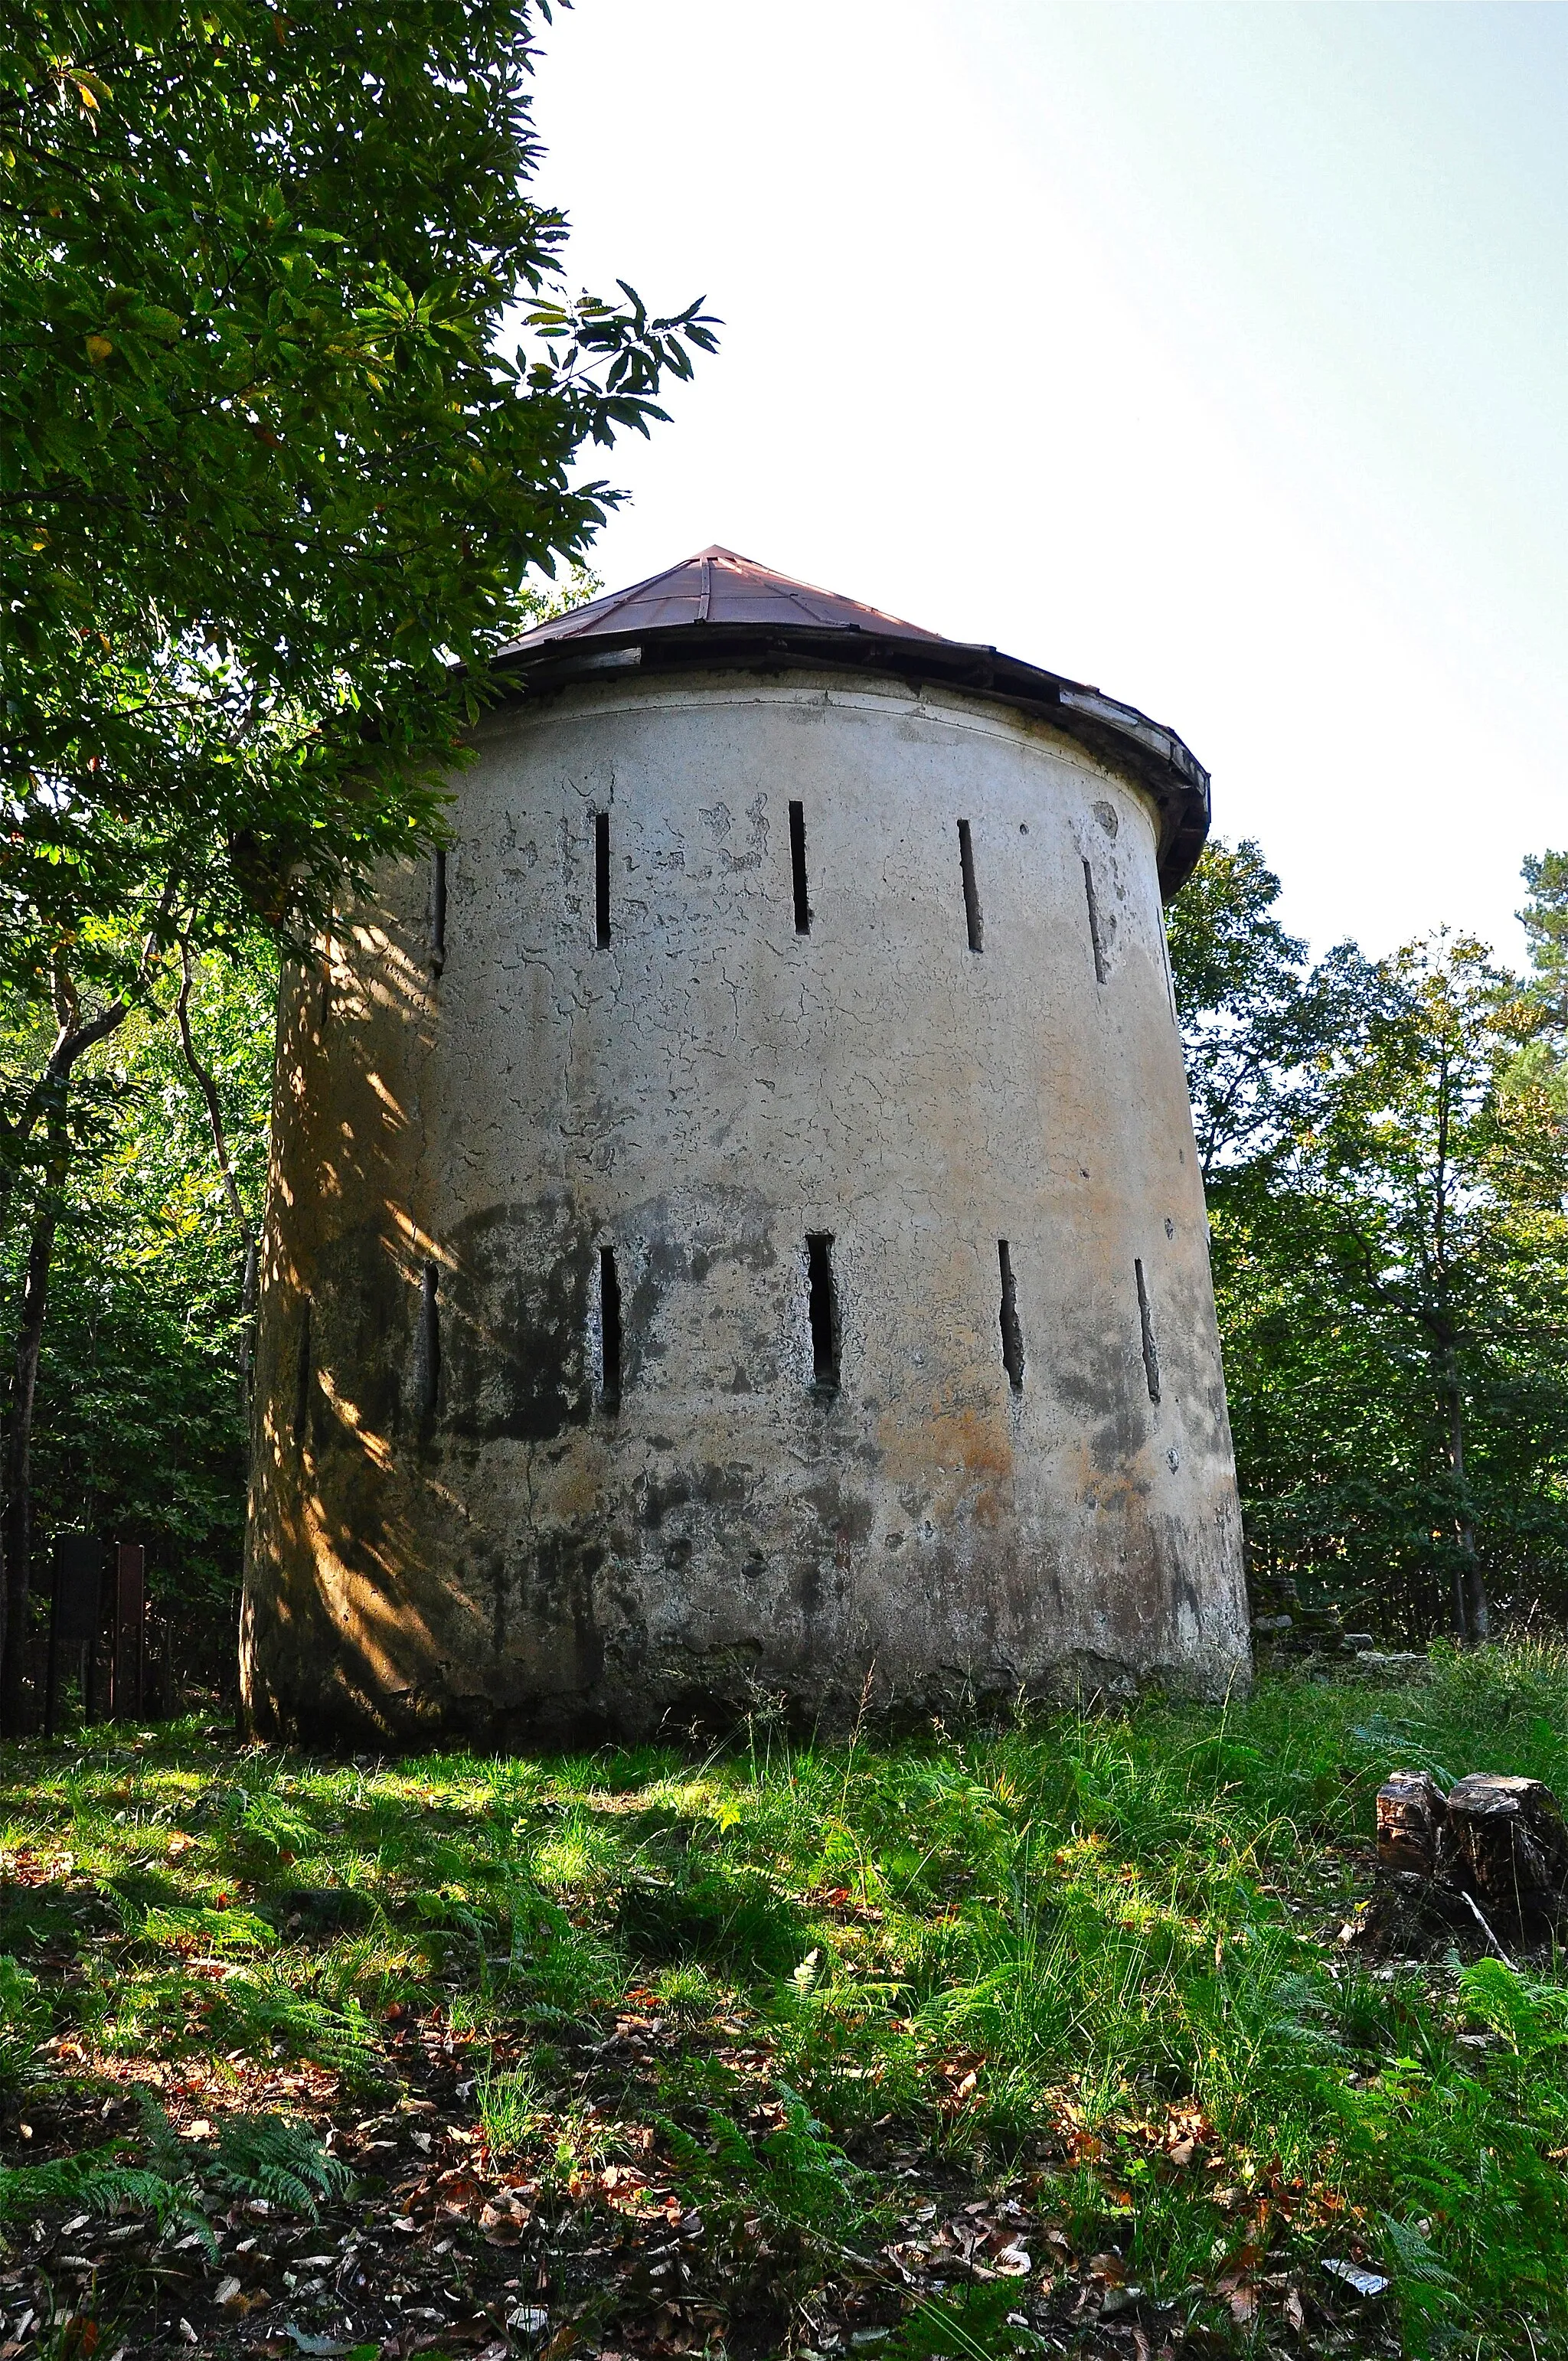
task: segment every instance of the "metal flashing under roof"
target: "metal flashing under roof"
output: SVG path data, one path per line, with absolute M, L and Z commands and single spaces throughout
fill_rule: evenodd
M 981 644 L 959 642 L 853 600 L 788 577 L 716 544 L 642 582 L 580 606 L 535 628 L 499 652 L 499 666 L 524 695 L 543 694 L 578 678 L 636 668 L 641 673 L 740 668 L 773 672 L 808 666 L 893 674 L 1011 706 L 1045 720 L 1146 789 L 1160 812 L 1159 882 L 1168 901 L 1190 875 L 1202 849 L 1210 820 L 1209 774 L 1175 733 L 1102 692 Z

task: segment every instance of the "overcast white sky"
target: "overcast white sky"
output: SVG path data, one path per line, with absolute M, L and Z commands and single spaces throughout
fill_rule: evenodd
M 663 309 L 703 291 L 726 323 L 721 347 L 650 443 L 619 445 L 606 470 L 635 496 L 601 538 L 596 566 L 618 588 L 716 541 L 802 577 L 1095 683 L 1175 727 L 1212 771 L 1217 829 L 1257 836 L 1286 883 L 1285 916 L 1321 948 L 1349 932 L 1375 950 L 1442 922 L 1481 933 L 1517 958 L 1522 855 L 1568 840 L 1568 10 L 1556 5 L 1248 0 L 583 0 L 545 34 L 535 114 L 549 151 L 541 190 L 573 214 L 572 277 L 605 291 L 619 274 Z

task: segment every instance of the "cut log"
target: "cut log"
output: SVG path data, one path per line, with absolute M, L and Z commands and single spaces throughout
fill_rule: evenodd
M 1412 1872 L 1429 1879 L 1434 1874 L 1445 1812 L 1444 1797 L 1427 1772 L 1395 1771 L 1379 1789 L 1376 1801 L 1377 1857 L 1380 1865 L 1389 1870 Z
M 1473 1773 L 1460 1780 L 1448 1795 L 1437 1852 L 1436 1874 L 1440 1883 L 1475 1894 L 1494 1924 L 1518 1933 L 1557 1920 L 1563 1914 L 1568 1875 L 1568 1829 L 1554 1795 L 1541 1782 L 1527 1778 Z

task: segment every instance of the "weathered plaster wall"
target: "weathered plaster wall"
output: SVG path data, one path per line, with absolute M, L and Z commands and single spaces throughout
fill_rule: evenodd
M 1246 1664 L 1239 1525 L 1196 1158 L 1162 936 L 1153 818 L 1142 792 L 1011 710 L 897 684 L 732 675 L 608 684 L 490 716 L 456 794 L 440 974 L 431 965 L 430 864 L 401 870 L 341 928 L 330 968 L 286 989 L 258 1371 L 260 1408 L 245 1622 L 247 1695 L 265 1725 L 465 1729 L 499 1741 L 652 1729 L 667 1711 L 732 1710 L 762 1693 L 843 1715 L 873 1664 L 878 1697 L 911 1708 L 1135 1674 L 1219 1687 Z M 839 1391 L 814 1386 L 806 1241 L 830 1234 L 841 1327 Z M 620 1408 L 601 1404 L 599 1248 L 615 1253 L 624 1327 Z M 1025 1361 L 1021 1389 L 1003 1369 L 998 1241 L 1008 1240 Z M 804 805 L 812 929 L 795 929 L 788 806 Z M 595 814 L 609 813 L 611 941 L 596 943 Z M 957 822 L 970 822 L 984 948 L 969 949 Z

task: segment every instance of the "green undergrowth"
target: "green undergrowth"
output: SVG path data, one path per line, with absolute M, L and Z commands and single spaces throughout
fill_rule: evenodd
M 1241 2347 L 1260 2332 L 1245 2290 L 1347 2258 L 1393 2282 L 1385 2312 L 1410 2354 L 1511 2355 L 1568 2355 L 1568 1987 L 1556 1962 L 1354 1966 L 1334 1938 L 1366 1878 L 1374 1790 L 1395 1765 L 1534 1773 L 1568 1795 L 1568 1653 L 1526 1644 L 1436 1659 L 1431 1684 L 1388 1689 L 1273 1678 L 1223 1708 L 1150 1699 L 1116 1714 L 1062 1714 L 992 1730 L 806 1746 L 764 1719 L 703 1758 L 668 1747 L 501 1761 L 452 1752 L 371 1766 L 236 1746 L 190 1724 L 0 1753 L 0 2221 L 42 2201 L 41 2170 L 90 2199 L 92 2175 L 163 2174 L 166 2211 L 199 2207 L 203 2184 L 291 2170 L 310 2201 L 330 2193 L 331 2158 L 242 2110 L 181 2173 L 155 2124 L 71 2162 L 21 2162 L 14 2126 L 55 2095 L 93 2097 L 113 2077 L 198 2070 L 216 2087 L 305 2061 L 360 2105 L 399 2081 L 398 2025 L 434 2020 L 472 2066 L 462 2088 L 486 2154 L 560 2183 L 654 2149 L 707 2214 L 773 2224 L 819 2253 L 875 2250 L 921 2173 L 980 2190 L 1023 2186 L 1075 2251 L 1108 2250 L 1149 2301 Z M 966 2313 L 915 2307 L 890 2353 L 1026 2349 L 992 2296 Z M 584 2103 L 581 2064 L 621 2041 L 630 2056 L 620 2108 Z

